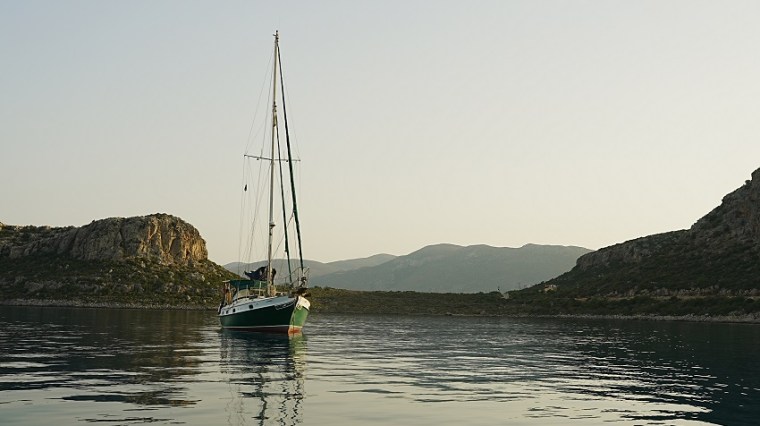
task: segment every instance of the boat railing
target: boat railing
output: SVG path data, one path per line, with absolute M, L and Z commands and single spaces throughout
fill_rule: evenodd
M 308 283 L 310 272 L 310 268 L 305 267 L 303 268 L 298 268 L 297 273 L 294 278 L 291 282 L 291 286 L 293 289 L 306 288 Z
M 297 287 L 304 286 L 301 284 L 309 280 L 308 279 L 310 269 L 307 267 L 302 268 L 298 267 L 293 270 L 289 275 L 285 277 L 281 283 L 289 287 Z

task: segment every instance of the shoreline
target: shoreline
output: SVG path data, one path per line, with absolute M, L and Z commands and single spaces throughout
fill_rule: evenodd
M 681 316 L 665 315 L 645 315 L 641 314 L 631 315 L 591 315 L 579 314 L 575 315 L 561 314 L 555 315 L 537 315 L 529 317 L 541 317 L 559 319 L 557 318 L 574 319 L 596 319 L 638 321 L 662 321 L 685 322 L 722 323 L 760 324 L 760 317 L 753 314 L 741 315 L 716 316 L 689 314 Z
M 689 314 L 681 316 L 667 315 L 647 315 L 643 314 L 625 315 L 562 314 L 531 314 L 517 313 L 500 315 L 476 314 L 463 314 L 449 312 L 440 314 L 430 313 L 417 315 L 430 316 L 443 316 L 493 318 L 532 318 L 555 319 L 581 319 L 604 320 L 651 321 L 693 322 L 710 323 L 760 324 L 760 314 L 733 315 L 721 316 L 711 316 L 704 314 Z M 51 307 L 105 309 L 172 310 L 215 311 L 214 307 L 195 305 L 142 304 L 113 302 L 92 302 L 61 300 L 18 299 L 0 300 L 0 306 Z M 341 315 L 385 315 L 381 313 L 364 314 L 353 312 L 341 312 L 337 311 L 325 312 L 314 310 L 316 314 L 325 313 Z M 388 315 L 398 315 L 389 311 Z
M 194 310 L 198 311 L 205 310 L 213 311 L 216 308 L 200 305 L 179 305 L 157 304 L 144 304 L 113 302 L 92 302 L 61 300 L 33 299 L 11 299 L 9 300 L 0 300 L 0 306 L 16 306 L 39 307 L 59 307 L 82 308 L 115 309 L 130 309 L 153 310 L 167 309 L 172 310 Z

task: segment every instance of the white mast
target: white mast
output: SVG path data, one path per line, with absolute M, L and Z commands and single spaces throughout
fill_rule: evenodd
M 275 226 L 274 217 L 274 190 L 275 168 L 275 148 L 276 134 L 278 130 L 277 117 L 277 106 L 276 102 L 277 88 L 278 48 L 279 33 L 277 30 L 275 34 L 274 51 L 272 110 L 272 124 L 270 166 L 269 226 L 268 247 L 267 282 L 267 291 L 269 296 L 274 296 L 274 278 L 272 265 L 273 259 L 273 231 Z

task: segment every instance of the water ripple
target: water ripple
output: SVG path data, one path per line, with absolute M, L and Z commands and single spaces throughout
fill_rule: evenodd
M 434 317 L 348 316 L 313 316 L 304 336 L 291 337 L 221 332 L 212 313 L 194 312 L 121 311 L 0 307 L 0 399 L 4 424 L 44 424 L 52 421 L 121 424 L 155 423 L 166 424 L 474 424 L 617 423 L 662 424 L 750 424 L 760 416 L 760 367 L 754 358 L 760 351 L 759 327 L 725 324 L 704 324 Z M 45 409 L 30 410 L 30 405 Z

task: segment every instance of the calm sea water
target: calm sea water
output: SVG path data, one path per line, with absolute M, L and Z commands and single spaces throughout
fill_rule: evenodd
M 292 338 L 222 332 L 213 313 L 57 308 L 0 307 L 0 423 L 4 425 L 135 424 L 210 425 L 433 425 L 668 424 L 760 424 L 760 325 L 632 321 L 312 315 L 303 335 Z

